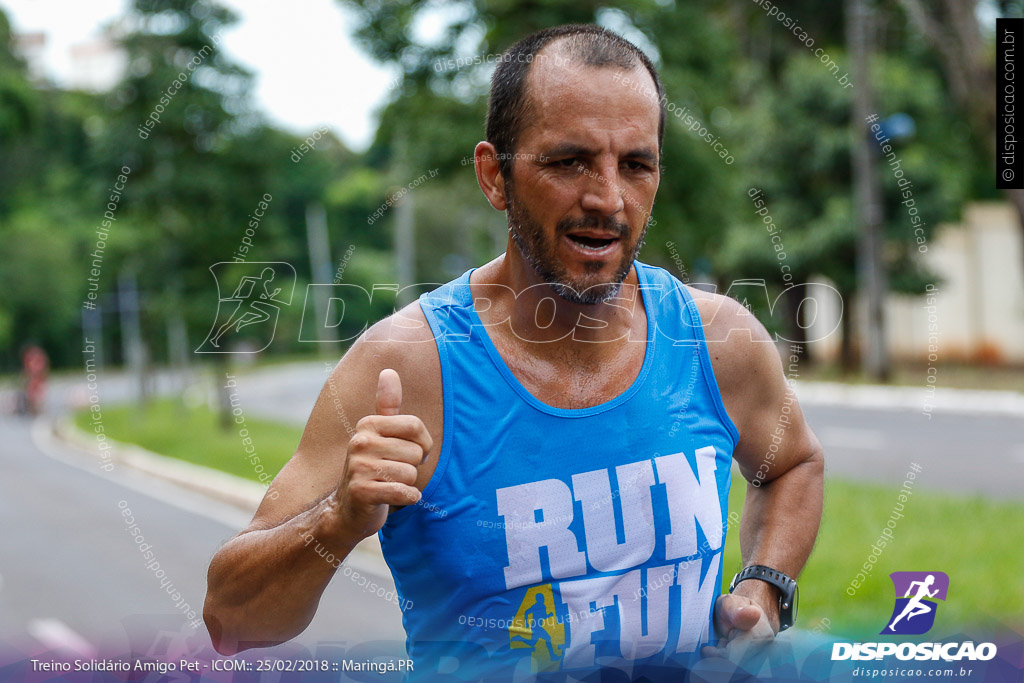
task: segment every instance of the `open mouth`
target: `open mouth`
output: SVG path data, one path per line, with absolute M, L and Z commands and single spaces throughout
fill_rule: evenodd
M 599 252 L 604 250 L 616 243 L 620 239 L 612 237 L 596 237 L 580 234 L 570 234 L 565 236 L 571 241 L 583 249 L 588 251 Z

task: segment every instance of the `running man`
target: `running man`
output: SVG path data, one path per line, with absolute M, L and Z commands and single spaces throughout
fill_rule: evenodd
M 903 597 L 908 598 L 917 586 L 917 593 L 908 601 L 903 610 L 893 621 L 889 626 L 887 630 L 894 631 L 894 627 L 905 615 L 908 621 L 915 616 L 926 614 L 932 611 L 933 607 L 926 603 L 922 602 L 923 597 L 932 598 L 940 592 L 937 587 L 934 592 L 928 590 L 935 583 L 935 576 L 929 574 L 924 581 L 917 581 L 911 582 L 906 593 Z
M 221 548 L 211 561 L 204 616 L 215 647 L 223 653 L 281 643 L 304 631 L 337 568 L 314 551 L 310 537 L 342 559 L 363 539 L 377 533 L 402 600 L 415 605 L 402 615 L 415 677 L 437 679 L 440 666 L 462 678 L 507 680 L 513 671 L 531 671 L 531 650 L 511 647 L 510 624 L 535 591 L 543 589 L 566 632 L 556 669 L 579 678 L 600 667 L 617 667 L 629 677 L 676 680 L 707 651 L 728 654 L 769 642 L 794 619 L 794 582 L 812 549 L 822 513 L 823 454 L 788 385 L 772 338 L 748 310 L 732 299 L 687 287 L 665 270 L 637 261 L 659 184 L 666 109 L 658 71 L 637 47 L 602 27 L 572 24 L 530 34 L 507 50 L 492 76 L 485 140 L 475 146 L 476 179 L 488 203 L 508 218 L 506 251 L 368 328 L 334 368 L 311 414 L 296 452 L 275 479 L 250 525 Z M 743 567 L 722 566 L 732 463 L 748 482 L 740 532 Z M 721 595 L 722 575 L 742 570 L 730 594 Z
M 271 316 L 269 309 L 277 309 L 271 302 L 286 303 L 275 299 L 281 288 L 276 288 L 270 292 L 268 288 L 276 275 L 272 268 L 268 267 L 263 269 L 259 277 L 249 276 L 242 277 L 232 296 L 222 301 L 237 301 L 236 307 L 227 321 L 210 340 L 210 344 L 215 348 L 219 348 L 219 341 L 224 334 L 233 328 L 236 333 L 244 327 L 269 320 Z

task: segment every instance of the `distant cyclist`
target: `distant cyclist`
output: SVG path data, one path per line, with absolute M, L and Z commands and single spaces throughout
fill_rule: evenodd
M 23 351 L 23 390 L 22 407 L 24 412 L 30 415 L 37 415 L 42 412 L 45 398 L 49 367 L 49 360 L 45 351 L 37 345 L 31 345 Z

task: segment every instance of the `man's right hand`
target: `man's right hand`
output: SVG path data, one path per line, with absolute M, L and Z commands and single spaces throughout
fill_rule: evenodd
M 390 507 L 414 504 L 420 500 L 421 493 L 415 486 L 418 473 L 417 467 L 425 460 L 433 445 L 431 437 L 420 417 L 401 414 L 402 392 L 400 377 L 394 369 L 384 369 L 379 373 L 376 397 L 376 414 L 364 417 L 357 423 L 355 431 L 348 444 L 346 465 L 342 479 L 335 493 L 335 500 L 339 514 L 343 539 L 352 546 L 383 528 Z

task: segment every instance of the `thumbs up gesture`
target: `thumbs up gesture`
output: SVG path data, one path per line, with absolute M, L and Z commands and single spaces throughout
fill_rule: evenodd
M 421 493 L 415 486 L 419 466 L 432 448 L 432 440 L 423 422 L 417 416 L 401 414 L 402 388 L 399 374 L 394 369 L 384 369 L 379 373 L 376 397 L 376 413 L 360 419 L 348 444 L 345 471 L 336 493 L 343 523 L 353 544 L 377 532 L 385 524 L 389 505 L 402 506 L 414 504 L 420 500 Z

